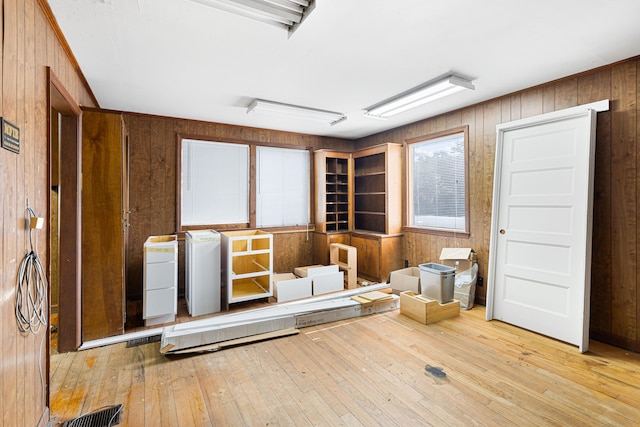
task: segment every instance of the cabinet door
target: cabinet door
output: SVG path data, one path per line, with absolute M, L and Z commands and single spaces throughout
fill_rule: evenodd
M 379 252 L 380 248 L 379 244 L 379 240 L 366 238 L 365 237 L 351 236 L 351 245 L 357 248 L 357 257 L 358 275 L 371 280 L 379 281 L 380 265 L 380 261 Z

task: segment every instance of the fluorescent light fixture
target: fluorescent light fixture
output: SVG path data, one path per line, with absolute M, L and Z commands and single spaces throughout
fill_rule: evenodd
M 247 113 L 256 112 L 262 112 L 286 115 L 293 117 L 324 122 L 333 125 L 346 120 L 347 116 L 342 113 L 328 111 L 286 104 L 263 100 L 256 99 L 247 107 Z
M 270 24 L 285 28 L 291 33 L 313 9 L 315 6 L 315 0 L 190 0 L 192 1 L 207 6 L 213 7 L 261 22 Z
M 474 90 L 475 89 L 471 81 L 452 74 L 445 77 L 427 83 L 412 89 L 399 95 L 372 106 L 365 110 L 365 115 L 375 118 L 380 118 L 384 119 L 424 104 L 466 89 Z

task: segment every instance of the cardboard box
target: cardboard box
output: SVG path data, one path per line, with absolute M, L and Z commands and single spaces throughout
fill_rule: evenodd
M 411 291 L 415 294 L 421 294 L 420 281 L 420 269 L 417 267 L 409 267 L 403 269 L 392 271 L 390 274 L 390 282 L 393 294 L 398 294 L 404 291 Z
M 274 296 L 278 303 L 302 298 L 312 297 L 312 287 L 311 278 L 306 277 L 300 278 L 297 277 L 292 273 L 273 274 Z
M 441 304 L 436 300 L 429 299 L 420 295 L 416 295 L 410 291 L 400 292 L 400 313 L 412 319 L 424 324 L 430 324 L 459 315 L 460 309 L 459 301 L 455 300 L 449 303 Z
M 317 295 L 344 290 L 344 271 L 339 271 L 333 273 L 320 275 L 316 275 L 310 278 L 312 281 L 313 295 Z
M 469 248 L 444 248 L 441 252 L 440 259 L 443 264 L 456 268 L 456 276 L 454 290 L 454 299 L 459 300 L 461 309 L 466 310 L 471 309 L 474 304 L 476 283 L 477 279 L 477 255 L 473 249 Z
M 440 260 L 442 264 L 452 267 L 456 267 L 456 274 L 469 269 L 477 262 L 477 255 L 472 248 L 443 248 L 440 255 Z
M 326 265 L 328 266 L 320 265 L 310 265 L 312 266 L 296 267 L 294 270 L 294 274 L 299 277 L 311 277 L 329 274 L 334 273 L 338 273 L 339 269 L 338 265 Z

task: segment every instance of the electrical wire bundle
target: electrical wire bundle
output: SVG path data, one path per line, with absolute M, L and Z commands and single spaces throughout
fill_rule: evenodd
M 33 225 L 32 218 L 37 220 L 37 216 L 31 207 L 27 207 L 29 214 L 29 232 L 30 252 L 26 254 L 21 263 L 17 280 L 16 303 L 16 316 L 18 325 L 22 332 L 26 332 L 30 331 L 37 335 L 41 326 L 47 326 L 47 293 L 48 285 L 44 269 L 35 249 L 33 244 L 32 235 L 33 228 L 37 228 Z

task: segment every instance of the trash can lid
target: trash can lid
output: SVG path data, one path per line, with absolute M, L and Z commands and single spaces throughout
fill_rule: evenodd
M 419 265 L 420 270 L 436 274 L 442 274 L 455 273 L 456 268 L 436 263 L 426 263 Z

